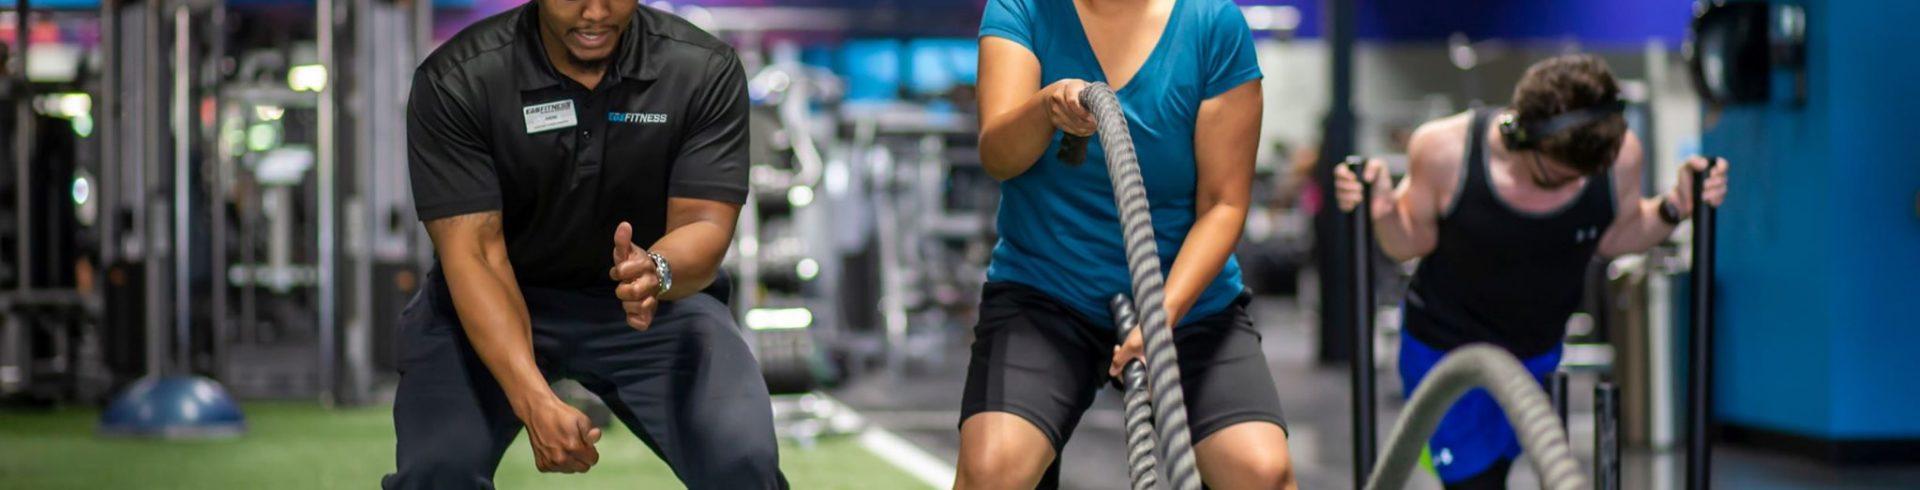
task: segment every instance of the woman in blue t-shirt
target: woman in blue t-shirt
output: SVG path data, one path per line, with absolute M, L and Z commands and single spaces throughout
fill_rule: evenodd
M 1121 231 L 1102 152 L 1095 138 L 1082 165 L 1068 165 L 1055 158 L 1063 135 L 1092 135 L 1096 124 L 1078 100 L 1081 89 L 1094 80 L 1112 85 L 1124 108 L 1147 189 L 1158 248 L 1167 279 L 1165 307 L 1173 324 L 1198 467 L 1204 480 L 1214 488 L 1288 488 L 1293 487 L 1284 424 L 1275 387 L 1247 311 L 1239 267 L 1232 254 L 1246 217 L 1261 116 L 1260 74 L 1248 25 L 1230 0 L 988 0 L 980 30 L 980 153 L 987 172 L 1004 183 L 997 221 L 1000 234 L 988 272 L 963 401 L 958 486 L 962 488 L 1024 488 L 1057 486 L 1057 456 L 1102 384 L 1142 350 L 1137 331 L 1118 347 L 1106 300 L 1129 289 Z

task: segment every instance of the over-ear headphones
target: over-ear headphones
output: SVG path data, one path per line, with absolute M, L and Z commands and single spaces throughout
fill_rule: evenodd
M 1521 123 L 1515 113 L 1508 113 L 1502 117 L 1498 127 L 1506 147 L 1511 150 L 1530 150 L 1535 148 L 1541 140 L 1552 136 L 1623 112 L 1626 106 L 1625 101 L 1615 98 L 1599 105 L 1562 113 L 1536 123 Z

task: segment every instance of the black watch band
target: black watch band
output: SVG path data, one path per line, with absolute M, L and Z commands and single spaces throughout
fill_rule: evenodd
M 1686 219 L 1680 215 L 1680 211 L 1672 199 L 1662 198 L 1659 210 L 1659 218 L 1665 223 L 1671 225 L 1678 225 Z

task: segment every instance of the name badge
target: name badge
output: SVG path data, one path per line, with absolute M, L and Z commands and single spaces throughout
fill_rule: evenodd
M 528 134 L 555 129 L 572 127 L 578 125 L 572 99 L 523 107 L 523 114 Z

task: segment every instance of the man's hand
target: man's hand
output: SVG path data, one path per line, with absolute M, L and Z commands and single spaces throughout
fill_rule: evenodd
M 1696 171 L 1706 171 L 1709 163 L 1705 157 L 1695 156 L 1690 158 L 1680 170 L 1674 189 L 1668 195 L 1669 202 L 1673 204 L 1683 219 L 1691 217 L 1693 213 L 1693 176 Z M 1727 174 L 1728 162 L 1724 159 L 1717 159 L 1702 188 L 1702 198 L 1707 204 L 1717 208 L 1723 203 L 1727 192 L 1728 180 Z
M 592 426 L 591 420 L 578 410 L 555 397 L 548 397 L 523 409 L 516 410 L 528 431 L 536 466 L 540 472 L 585 473 L 598 462 L 599 454 L 593 445 L 601 439 L 602 431 Z
M 621 222 L 615 230 L 613 252 L 614 267 L 609 271 L 610 278 L 619 283 L 616 287 L 616 295 L 621 301 L 628 325 L 640 331 L 645 331 L 649 328 L 659 303 L 658 295 L 660 282 L 657 270 L 650 256 L 631 242 L 632 228 L 628 222 Z
M 1392 214 L 1397 203 L 1394 196 L 1392 179 L 1384 163 L 1377 159 L 1368 159 L 1362 170 L 1369 185 L 1371 219 L 1378 219 Z M 1362 198 L 1361 183 L 1345 164 L 1335 166 L 1334 172 L 1336 196 L 1340 211 L 1350 211 L 1356 207 Z

